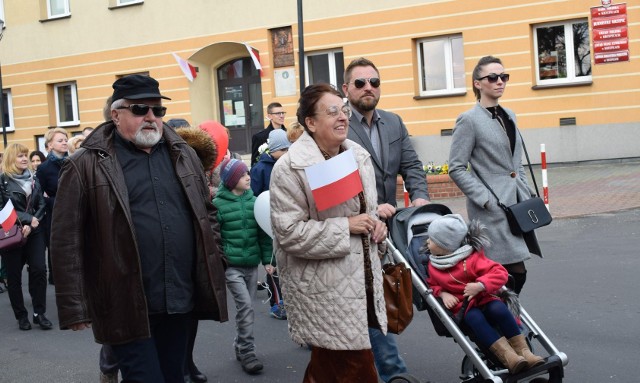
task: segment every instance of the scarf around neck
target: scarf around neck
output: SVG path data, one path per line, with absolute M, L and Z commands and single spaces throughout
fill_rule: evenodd
M 452 253 L 447 255 L 437 256 L 431 254 L 429 258 L 432 264 L 436 269 L 441 270 L 445 270 L 454 266 L 461 261 L 469 257 L 473 253 L 474 249 L 471 245 L 464 245 Z
M 64 160 L 68 155 L 68 153 L 63 153 L 65 154 L 61 157 L 56 156 L 53 151 L 51 151 L 48 153 L 47 160 L 48 160 L 55 164 L 59 166 L 61 166 Z
M 33 181 L 33 175 L 29 169 L 25 169 L 22 174 L 12 174 L 10 175 L 18 184 L 25 192 L 27 197 L 29 197 L 32 191 Z

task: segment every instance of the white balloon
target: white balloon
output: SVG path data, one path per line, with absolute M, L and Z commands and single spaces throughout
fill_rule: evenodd
M 264 191 L 257 197 L 254 206 L 254 215 L 257 222 L 261 229 L 273 239 L 273 233 L 271 224 L 270 213 L 270 195 L 269 191 Z

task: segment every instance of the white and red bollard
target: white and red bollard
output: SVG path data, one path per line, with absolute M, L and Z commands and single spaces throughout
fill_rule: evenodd
M 409 195 L 408 191 L 407 191 L 405 183 L 403 181 L 403 185 L 404 199 L 405 207 L 409 207 L 410 204 Z
M 547 170 L 546 153 L 545 144 L 541 144 L 541 162 L 542 176 L 543 196 L 543 200 L 548 211 L 549 209 L 549 202 L 548 187 Z

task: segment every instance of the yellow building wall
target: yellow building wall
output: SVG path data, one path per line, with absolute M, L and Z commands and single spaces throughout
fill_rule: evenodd
M 629 62 L 592 66 L 592 83 L 588 85 L 535 89 L 535 64 L 532 24 L 589 17 L 589 7 L 600 5 L 598 1 L 570 0 L 528 1 L 392 1 L 352 2 L 345 6 L 343 1 L 328 0 L 305 5 L 305 52 L 342 48 L 346 66 L 352 59 L 362 56 L 372 59 L 382 74 L 382 96 L 379 107 L 401 114 L 412 136 L 440 135 L 441 130 L 453 128 L 457 116 L 475 103 L 471 85 L 471 71 L 480 57 L 490 54 L 501 58 L 511 78 L 501 103 L 516 111 L 520 129 L 558 128 L 560 117 L 575 117 L 578 125 L 639 123 L 640 97 L 640 5 L 627 2 L 631 58 Z M 3 87 L 11 90 L 16 131 L 9 134 L 9 141 L 35 146 L 34 137 L 55 124 L 52 84 L 71 80 L 77 83 L 81 125 L 67 129 L 74 132 L 101 123 L 104 101 L 112 92 L 111 84 L 120 75 L 145 71 L 160 82 L 162 92 L 173 99 L 166 102 L 168 118 L 183 117 L 194 123 L 211 118 L 219 119 L 215 67 L 199 66 L 200 73 L 192 85 L 184 77 L 171 53 L 175 52 L 185 59 L 194 58 L 207 46 L 226 42 L 247 43 L 259 50 L 264 72 L 262 79 L 263 102 L 265 106 L 276 98 L 273 77 L 273 59 L 269 29 L 292 25 L 294 37 L 296 75 L 300 77 L 298 60 L 297 19 L 295 2 L 276 1 L 200 2 L 186 9 L 183 2 L 146 0 L 143 5 L 114 10 L 96 6 L 96 2 L 71 1 L 71 18 L 40 22 L 39 0 L 27 0 L 19 2 L 5 2 L 6 30 L 0 47 Z M 466 95 L 419 99 L 416 39 L 460 33 L 463 38 L 467 90 Z M 287 111 L 286 126 L 294 122 L 297 96 L 277 97 Z M 232 51 L 219 64 L 238 55 L 238 51 Z

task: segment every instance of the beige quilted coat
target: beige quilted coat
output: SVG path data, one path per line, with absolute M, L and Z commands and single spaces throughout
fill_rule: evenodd
M 274 247 L 287 314 L 290 335 L 296 343 L 307 344 L 333 350 L 359 350 L 371 348 L 368 333 L 364 273 L 363 248 L 360 235 L 350 235 L 347 216 L 359 215 L 359 201 L 357 196 L 335 207 L 318 212 L 303 169 L 325 160 L 314 140 L 305 132 L 275 164 L 271 178 L 270 189 L 271 218 L 274 234 Z M 374 171 L 369 153 L 351 140 L 346 140 L 343 145 L 348 149 L 353 147 L 363 184 L 368 213 L 374 216 L 377 209 L 377 199 Z M 372 242 L 370 256 L 374 280 L 374 297 L 377 319 L 386 333 L 387 323 L 382 284 L 381 267 L 376 244 Z

